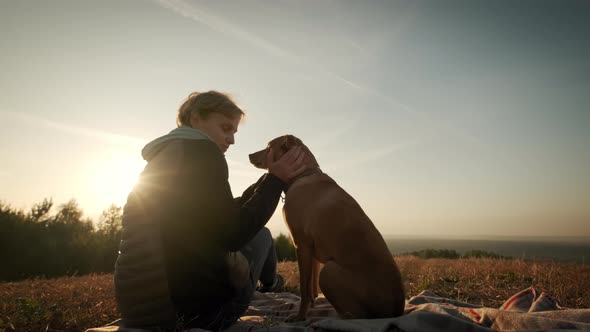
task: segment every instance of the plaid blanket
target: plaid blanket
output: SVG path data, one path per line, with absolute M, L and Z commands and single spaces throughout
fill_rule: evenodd
M 531 287 L 512 296 L 499 308 L 489 308 L 441 297 L 428 291 L 424 291 L 407 301 L 404 315 L 396 318 L 344 320 L 338 318 L 336 311 L 323 297 L 318 298 L 314 307 L 310 309 L 307 320 L 303 322 L 283 323 L 287 316 L 298 311 L 299 297 L 290 293 L 256 293 L 250 307 L 241 319 L 226 331 L 231 332 L 257 331 L 280 332 L 323 331 L 346 331 L 350 332 L 379 331 L 410 332 L 501 331 L 590 331 L 590 309 L 563 309 L 554 298 Z M 142 330 L 117 327 L 112 326 L 90 329 L 85 332 L 143 332 Z M 184 332 L 200 332 L 204 330 L 191 329 Z

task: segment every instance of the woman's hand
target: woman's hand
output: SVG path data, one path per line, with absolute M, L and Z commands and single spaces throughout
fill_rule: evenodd
M 273 153 L 272 152 L 272 147 L 267 154 L 267 162 L 269 173 L 277 177 L 285 183 L 289 183 L 294 178 L 306 170 L 307 166 L 303 162 L 305 155 L 300 146 L 298 146 L 291 149 L 287 152 L 278 160 L 274 162 L 272 160 Z

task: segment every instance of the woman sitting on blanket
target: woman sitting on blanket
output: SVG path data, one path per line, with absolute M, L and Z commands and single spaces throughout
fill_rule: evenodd
M 198 327 L 213 330 L 223 329 L 234 323 L 247 308 L 258 282 L 261 291 L 279 291 L 285 282 L 276 271 L 277 259 L 270 231 L 264 227 L 272 215 L 287 181 L 304 171 L 303 152 L 294 148 L 277 161 L 270 160 L 269 172 L 248 188 L 241 197 L 233 198 L 228 181 L 228 168 L 224 154 L 232 143 L 244 113 L 224 94 L 214 91 L 202 93 L 192 93 L 179 109 L 177 120 L 178 128 L 146 145 L 141 153 L 147 163 L 138 183 L 130 194 L 124 209 L 122 241 L 115 269 L 115 287 L 117 304 L 125 327 L 169 329 Z

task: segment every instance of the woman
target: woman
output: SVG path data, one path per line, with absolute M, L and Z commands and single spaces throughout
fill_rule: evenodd
M 266 291 L 280 290 L 283 280 L 276 272 L 276 256 L 270 232 L 264 226 L 273 214 L 282 191 L 290 180 L 305 170 L 303 151 L 294 148 L 278 161 L 269 160 L 269 171 L 238 198 L 233 198 L 228 181 L 228 169 L 224 154 L 235 141 L 235 136 L 244 112 L 224 94 L 214 91 L 202 93 L 192 93 L 179 109 L 177 119 L 178 128 L 146 145 L 141 152 L 147 163 L 138 183 L 130 194 L 124 209 L 122 242 L 115 268 L 115 285 L 117 304 L 125 326 L 161 329 L 196 327 L 212 330 L 219 330 L 232 325 L 247 308 L 258 281 Z

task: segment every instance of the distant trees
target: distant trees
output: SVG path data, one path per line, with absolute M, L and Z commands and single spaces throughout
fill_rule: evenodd
M 113 270 L 120 238 L 120 229 L 122 213 L 122 209 L 113 205 L 104 212 L 97 230 L 91 220 L 83 216 L 83 212 L 75 200 L 71 200 L 59 206 L 56 214 L 50 214 L 54 204 L 51 199 L 45 199 L 33 205 L 30 211 L 26 213 L 15 209 L 4 203 L 0 203 L 0 263 L 2 267 L 0 271 L 0 280 L 16 280 L 36 276 L 54 277 L 63 275 L 82 274 L 93 272 L 108 272 Z
M 439 258 L 456 259 L 461 257 L 461 256 L 458 252 L 454 250 L 444 249 L 423 249 L 425 250 L 416 251 L 408 253 L 406 254 L 426 259 L 433 258 Z
M 463 258 L 481 258 L 504 259 L 509 259 L 512 257 L 505 256 L 495 253 L 482 250 L 472 250 L 464 252 L 462 255 L 455 250 L 443 249 L 426 249 L 422 250 L 406 253 L 401 255 L 410 255 L 418 257 L 425 259 L 436 258 L 456 259 Z
M 102 211 L 95 226 L 90 218 L 86 217 L 76 201 L 72 199 L 56 208 L 52 200 L 47 198 L 42 201 L 34 204 L 28 212 L 15 209 L 0 200 L 0 280 L 12 281 L 33 277 L 54 277 L 79 274 L 112 272 L 117 258 L 122 226 L 123 209 L 115 204 Z M 289 238 L 282 233 L 274 240 L 279 261 L 287 260 L 296 261 L 296 252 Z
M 98 231 L 108 237 L 116 237 L 120 231 L 122 227 L 122 219 L 123 211 L 122 207 L 113 204 L 103 211 L 99 219 L 97 227 L 98 227 Z
M 482 250 L 471 250 L 466 252 L 465 252 L 462 257 L 465 258 L 482 258 L 503 259 L 509 259 L 512 257 L 506 256 L 505 256 L 492 252 L 490 252 Z
M 16 280 L 38 276 L 49 277 L 100 272 L 112 272 L 117 258 L 122 226 L 123 209 L 113 204 L 102 212 L 95 226 L 91 219 L 84 216 L 83 212 L 74 199 L 58 206 L 56 212 L 52 213 L 54 206 L 52 199 L 46 199 L 34 204 L 28 212 L 15 209 L 0 201 L 0 280 Z M 505 259 L 509 257 L 481 250 L 471 250 L 461 254 L 454 250 L 444 249 L 425 249 L 404 254 L 425 258 L 446 258 L 450 259 L 467 258 L 484 258 Z M 274 239 L 278 261 L 297 261 L 296 250 L 288 236 L 281 233 Z
M 96 234 L 94 240 L 98 242 L 94 245 L 97 248 L 96 257 L 97 270 L 101 272 L 109 272 L 114 270 L 114 264 L 117 258 L 119 245 L 121 238 L 123 212 L 123 208 L 113 204 L 101 213 L 98 221 Z
M 274 239 L 275 249 L 276 247 L 277 257 L 278 261 L 297 261 L 296 250 L 291 241 L 289 237 L 281 233 Z

